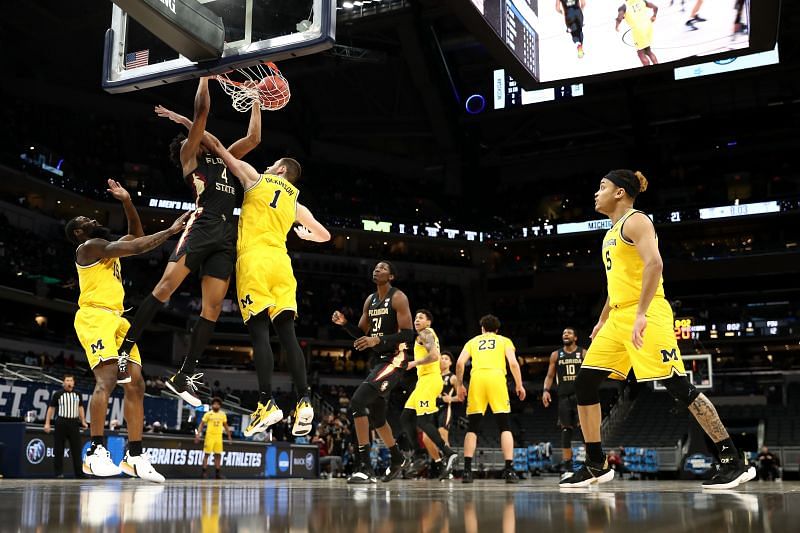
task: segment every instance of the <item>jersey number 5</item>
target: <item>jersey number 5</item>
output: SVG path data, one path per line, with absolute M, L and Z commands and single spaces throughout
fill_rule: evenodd
M 610 271 L 612 267 L 612 263 L 610 255 L 610 250 L 606 250 L 605 256 L 606 270 Z

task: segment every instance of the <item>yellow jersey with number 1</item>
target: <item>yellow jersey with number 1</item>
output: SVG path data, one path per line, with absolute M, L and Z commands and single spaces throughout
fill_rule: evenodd
M 607 277 L 607 289 L 610 305 L 616 308 L 638 303 L 641 294 L 643 277 L 644 263 L 638 252 L 634 243 L 624 237 L 622 231 L 624 223 L 634 214 L 642 212 L 632 209 L 624 215 L 607 231 L 603 240 L 602 253 L 603 262 Z M 655 297 L 664 298 L 663 278 L 660 278 L 656 292 Z
M 481 371 L 493 370 L 501 372 L 505 375 L 506 371 L 506 358 L 505 353 L 507 348 L 514 350 L 513 342 L 507 337 L 494 333 L 486 333 L 475 337 L 469 341 L 465 347 L 472 359 L 472 372 Z
M 418 377 L 431 374 L 439 374 L 440 365 L 438 360 L 437 361 L 416 367 Z M 414 344 L 414 360 L 417 361 L 421 360 L 428 356 L 429 352 L 423 345 L 419 343 L 419 337 Z M 433 334 L 435 345 L 438 351 L 440 346 L 438 337 L 432 327 L 427 329 Z
M 123 312 L 124 290 L 122 283 L 120 262 L 118 258 L 101 259 L 90 265 L 83 266 L 76 263 L 80 288 L 79 307 L 83 308 L 88 307 L 104 308 L 112 311 Z
M 257 182 L 245 191 L 239 222 L 237 249 L 239 255 L 255 249 L 261 249 L 268 246 L 286 252 L 286 236 L 296 220 L 297 201 L 299 196 L 299 190 L 285 179 L 279 176 L 264 173 Z

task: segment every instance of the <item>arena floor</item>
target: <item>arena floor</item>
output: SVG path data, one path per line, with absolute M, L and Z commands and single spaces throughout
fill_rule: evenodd
M 426 481 L 401 481 L 369 487 L 350 487 L 341 480 L 202 481 L 198 480 L 169 481 L 163 487 L 136 480 L 73 481 L 33 480 L 0 480 L 0 531 L 189 531 L 206 533 L 231 531 L 406 532 L 473 532 L 592 531 L 649 533 L 666 532 L 796 532 L 800 513 L 800 483 L 752 482 L 735 491 L 717 494 L 704 493 L 696 482 L 660 482 L 616 481 L 584 492 L 560 493 L 553 477 L 510 486 L 497 481 L 477 481 L 472 485 Z

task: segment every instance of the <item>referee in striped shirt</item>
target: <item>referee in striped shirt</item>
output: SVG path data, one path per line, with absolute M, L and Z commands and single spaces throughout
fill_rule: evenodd
M 74 391 L 75 379 L 73 375 L 66 374 L 63 379 L 63 390 L 56 392 L 52 395 L 46 415 L 44 428 L 45 432 L 50 433 L 51 429 L 50 421 L 54 413 L 56 413 L 54 441 L 54 470 L 57 478 L 63 478 L 64 440 L 69 442 L 74 474 L 77 479 L 83 477 L 81 452 L 82 448 L 79 425 L 84 429 L 88 428 L 85 418 L 84 408 L 81 402 L 80 395 Z

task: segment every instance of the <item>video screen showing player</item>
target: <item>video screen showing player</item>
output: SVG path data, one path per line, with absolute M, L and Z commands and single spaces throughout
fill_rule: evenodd
M 750 0 L 551 0 L 539 2 L 536 28 L 540 45 L 540 81 L 544 82 L 599 74 L 746 48 L 749 44 L 749 23 Z M 513 3 L 522 0 L 504 0 Z

